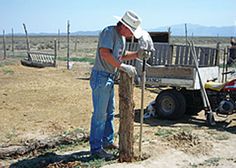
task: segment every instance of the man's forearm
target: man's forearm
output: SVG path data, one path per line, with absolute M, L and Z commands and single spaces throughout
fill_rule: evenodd
M 122 56 L 121 60 L 132 60 L 137 58 L 138 57 L 138 53 L 135 51 L 126 51 L 125 55 L 123 56 Z
M 101 48 L 100 51 L 101 57 L 107 62 L 113 66 L 117 68 L 119 68 L 121 63 L 116 60 L 115 59 L 112 55 L 112 54 L 109 49 L 107 49 Z

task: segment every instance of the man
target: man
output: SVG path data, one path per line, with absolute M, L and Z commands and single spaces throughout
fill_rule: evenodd
M 116 17 L 118 21 L 117 25 L 111 26 L 104 28 L 100 35 L 96 54 L 96 58 L 94 66 L 92 70 L 90 81 L 90 85 L 92 90 L 92 97 L 94 109 L 91 120 L 90 139 L 90 144 L 91 152 L 92 156 L 99 158 L 105 158 L 105 160 L 110 160 L 114 156 L 108 153 L 103 149 L 115 149 L 119 148 L 114 144 L 114 126 L 113 124 L 115 107 L 114 94 L 114 80 L 117 69 L 126 72 L 132 78 L 136 73 L 136 69 L 132 66 L 120 62 L 123 60 L 128 60 L 137 58 L 139 56 L 143 56 L 144 52 L 143 51 L 133 52 L 129 51 L 125 51 L 125 38 L 130 38 L 133 36 L 138 39 L 142 36 L 142 30 L 140 24 L 141 22 L 139 17 L 135 13 L 131 11 L 127 11 L 122 18 Z
M 230 38 L 230 42 L 232 46 L 232 47 L 236 46 L 236 42 L 234 38 L 232 37 Z

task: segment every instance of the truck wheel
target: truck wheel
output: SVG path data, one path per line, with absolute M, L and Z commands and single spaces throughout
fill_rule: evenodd
M 185 112 L 186 108 L 186 101 L 182 93 L 181 93 L 176 90 L 164 90 L 157 96 L 156 101 L 156 106 L 157 116 L 162 118 L 169 119 L 178 119 L 182 117 Z

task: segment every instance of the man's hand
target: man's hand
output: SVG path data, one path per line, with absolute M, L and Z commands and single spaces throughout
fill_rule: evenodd
M 127 73 L 129 77 L 134 77 L 137 73 L 135 67 L 131 65 L 129 65 L 122 63 L 119 68 L 120 70 L 126 72 Z
M 155 51 L 154 45 L 152 39 L 150 35 L 147 31 L 143 30 L 142 34 L 143 33 L 142 37 L 138 40 L 139 45 L 138 56 L 141 59 L 146 58 L 144 59 L 148 60 L 152 53 L 153 52 Z
M 143 59 L 143 58 L 147 60 L 149 59 L 151 55 L 151 51 L 147 51 L 147 50 L 140 49 L 139 51 L 138 49 L 138 58 Z

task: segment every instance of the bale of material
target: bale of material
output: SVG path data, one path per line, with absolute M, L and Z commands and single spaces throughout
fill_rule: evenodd
M 134 159 L 134 151 L 133 144 L 134 140 L 133 136 L 134 128 L 134 110 L 133 91 L 134 87 L 133 82 L 133 78 L 130 78 L 126 73 L 122 72 L 121 72 L 120 76 L 119 93 L 119 108 L 120 116 L 119 137 L 119 161 L 122 162 L 132 162 Z

